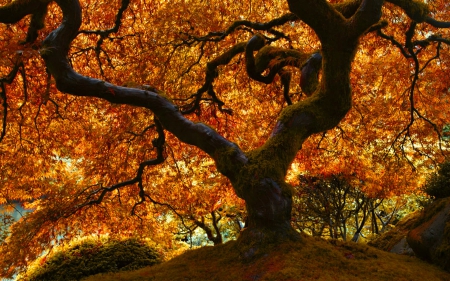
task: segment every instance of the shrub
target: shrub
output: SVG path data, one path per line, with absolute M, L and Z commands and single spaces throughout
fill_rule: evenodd
M 439 165 L 437 173 L 431 175 L 427 180 L 424 187 L 424 191 L 429 195 L 437 199 L 441 198 L 450 197 L 450 161 L 448 160 L 443 163 Z
M 101 273 L 133 270 L 160 263 L 160 257 L 158 253 L 144 242 L 134 239 L 119 241 L 116 240 L 104 242 L 90 239 L 82 242 L 62 251 L 58 251 L 51 255 L 41 259 L 38 266 L 31 267 L 19 280 L 24 281 L 61 281 L 80 280 L 88 276 Z
M 13 224 L 14 220 L 14 218 L 10 215 L 6 213 L 1 213 L 1 205 L 0 208 L 0 245 L 9 235 L 9 227 Z

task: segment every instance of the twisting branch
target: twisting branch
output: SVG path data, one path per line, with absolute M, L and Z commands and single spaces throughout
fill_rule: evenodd
M 158 137 L 153 140 L 152 143 L 157 152 L 156 158 L 145 161 L 140 164 L 137 171 L 136 176 L 132 179 L 115 184 L 109 187 L 102 187 L 91 192 L 87 195 L 86 202 L 79 205 L 73 210 L 68 214 L 70 215 L 83 208 L 90 205 L 97 205 L 101 203 L 106 195 L 111 192 L 119 189 L 123 187 L 133 185 L 137 183 L 139 188 L 139 195 L 140 201 L 135 204 L 132 209 L 132 214 L 134 214 L 136 207 L 144 202 L 147 195 L 146 194 L 144 189 L 142 177 L 144 172 L 145 168 L 149 166 L 153 166 L 157 165 L 161 163 L 165 160 L 164 153 L 165 137 L 164 130 L 160 122 L 155 119 L 155 125 L 158 135 Z M 82 196 L 88 190 L 83 190 L 78 196 Z M 96 200 L 91 198 L 96 197 Z
M 321 57 L 320 53 L 303 53 L 297 50 L 280 48 L 268 45 L 265 37 L 261 34 L 256 34 L 247 42 L 242 42 L 237 44 L 207 64 L 204 85 L 197 91 L 198 92 L 187 99 L 194 98 L 194 101 L 183 107 L 187 108 L 181 111 L 184 114 L 188 114 L 200 109 L 200 101 L 203 100 L 203 95 L 206 91 L 214 102 L 219 105 L 219 110 L 229 114 L 233 114 L 231 110 L 223 108 L 224 103 L 218 98 L 214 90 L 213 85 L 214 80 L 218 77 L 218 66 L 227 65 L 235 56 L 241 53 L 245 53 L 246 67 L 247 73 L 249 77 L 257 81 L 267 84 L 272 83 L 276 75 L 280 75 L 284 90 L 283 94 L 288 105 L 292 104 L 289 94 L 289 89 L 291 77 L 291 72 L 282 69 L 287 66 L 292 66 L 302 70 L 301 86 L 304 93 L 309 96 L 314 92 L 318 85 L 318 74 L 321 68 Z M 262 74 L 266 69 L 269 73 L 266 76 Z M 253 52 L 257 52 L 255 57 Z
M 104 77 L 104 73 L 100 57 L 100 53 L 104 53 L 106 56 L 109 64 L 112 66 L 112 62 L 102 47 L 104 40 L 108 38 L 110 34 L 118 32 L 122 22 L 122 18 L 123 14 L 128 7 L 131 0 L 122 0 L 121 5 L 118 11 L 113 27 L 109 29 L 101 30 L 81 30 L 77 33 L 82 34 L 95 34 L 101 36 L 98 40 L 94 49 L 99 66 L 102 77 Z
M 235 31 L 241 29 L 247 29 L 252 35 L 257 31 L 265 31 L 274 35 L 276 38 L 269 38 L 260 34 L 256 34 L 247 42 L 242 42 L 237 44 L 223 54 L 207 64 L 205 82 L 201 88 L 186 100 L 196 98 L 190 103 L 183 106 L 182 114 L 188 114 L 199 110 L 200 101 L 203 100 L 203 93 L 207 92 L 212 98 L 213 102 L 217 103 L 220 110 L 231 115 L 231 110 L 223 108 L 224 103 L 219 99 L 214 91 L 212 84 L 218 74 L 217 67 L 228 64 L 236 55 L 245 51 L 247 71 L 250 77 L 253 79 L 266 84 L 271 84 L 278 73 L 282 81 L 285 99 L 289 106 L 292 104 L 289 94 L 289 87 L 291 76 L 290 72 L 283 70 L 284 66 L 293 66 L 302 69 L 303 92 L 309 96 L 316 88 L 318 84 L 317 77 L 318 73 L 321 68 L 321 54 L 302 54 L 301 52 L 291 49 L 283 49 L 269 46 L 270 43 L 281 38 L 290 40 L 289 36 L 274 30 L 273 28 L 284 24 L 288 22 L 298 21 L 299 19 L 294 13 L 288 13 L 280 17 L 265 23 L 257 23 L 246 20 L 241 20 L 233 22 L 225 31 L 217 32 L 211 32 L 204 36 L 199 37 L 184 33 L 180 43 L 174 44 L 174 50 L 184 45 L 191 46 L 200 42 L 203 49 L 204 42 L 219 42 Z M 360 5 L 360 1 L 351 1 L 347 3 L 335 4 L 332 6 L 346 17 L 351 17 L 356 11 Z M 373 26 L 367 31 L 369 32 L 377 30 L 385 26 L 387 22 L 379 22 Z M 258 53 L 256 58 L 253 57 L 253 52 L 258 51 L 265 46 L 267 48 Z M 269 68 L 269 72 L 265 77 L 260 73 Z M 200 55 L 197 64 L 204 52 L 200 52 Z M 311 59 L 304 64 L 308 57 Z
M 420 112 L 415 105 L 415 99 L 414 95 L 417 83 L 419 79 L 419 75 L 429 64 L 432 61 L 439 58 L 440 50 L 442 41 L 440 36 L 436 36 L 432 35 L 424 40 L 413 41 L 417 24 L 414 20 L 408 29 L 405 33 L 405 43 L 403 45 L 392 37 L 385 34 L 379 30 L 378 33 L 379 36 L 390 41 L 399 49 L 405 58 L 413 59 L 414 63 L 414 70 L 412 77 L 411 85 L 409 89 L 409 94 L 410 112 L 409 121 L 405 128 L 396 136 L 391 145 L 391 150 L 397 141 L 403 136 L 402 145 L 401 149 L 404 156 L 412 167 L 415 168 L 414 163 L 408 158 L 404 149 L 403 145 L 408 138 L 411 143 L 412 148 L 417 151 L 417 150 L 410 134 L 410 127 L 414 124 L 416 117 L 423 120 L 432 126 L 439 139 L 439 144 L 441 147 L 441 134 L 437 125 L 422 114 Z M 436 55 L 431 58 L 421 67 L 417 55 L 425 48 L 431 44 L 431 42 L 438 42 L 436 49 Z
M 271 84 L 277 74 L 281 77 L 281 81 L 283 85 L 285 99 L 288 105 L 292 104 L 289 94 L 289 89 L 291 77 L 291 72 L 282 69 L 287 66 L 292 66 L 301 69 L 301 76 L 300 85 L 304 93 L 309 96 L 315 91 L 318 85 L 318 75 L 322 65 L 322 57 L 320 53 L 316 52 L 312 54 L 305 53 L 292 49 L 284 49 L 267 45 L 263 35 L 257 34 L 248 41 L 245 52 L 246 64 L 246 69 L 249 77 L 257 81 L 267 84 Z M 268 74 L 264 76 L 262 73 L 268 69 Z M 257 54 L 254 58 L 253 53 L 257 50 Z
M 44 22 L 45 16 L 47 12 L 47 8 L 51 0 L 34 1 L 24 0 L 17 0 L 0 8 L 0 16 L 1 22 L 6 23 L 15 23 L 19 21 L 24 17 L 30 14 L 32 15 L 26 39 L 26 40 L 21 43 L 33 43 L 37 39 L 38 35 L 38 31 L 44 27 Z
M 196 94 L 192 95 L 189 99 L 194 98 L 194 101 L 184 106 L 184 109 L 182 109 L 182 114 L 188 114 L 193 112 L 199 110 L 200 102 L 203 98 L 203 94 L 206 92 L 212 96 L 214 102 L 218 103 L 219 110 L 224 111 L 229 114 L 233 114 L 231 111 L 223 108 L 224 103 L 219 99 L 217 97 L 213 89 L 213 84 L 214 80 L 218 77 L 218 66 L 226 65 L 237 55 L 244 52 L 246 44 L 246 42 L 242 42 L 235 45 L 219 56 L 213 60 L 207 63 L 205 77 L 205 81 L 201 88 L 197 90 Z
M 274 29 L 274 27 L 283 25 L 288 22 L 295 21 L 299 19 L 292 13 L 287 13 L 280 17 L 272 20 L 266 23 L 253 22 L 246 20 L 239 20 L 232 23 L 225 31 L 215 32 L 211 32 L 203 36 L 196 36 L 183 32 L 179 43 L 173 43 L 174 51 L 181 46 L 191 46 L 195 44 L 201 43 L 201 50 L 200 55 L 194 65 L 198 63 L 203 55 L 203 49 L 206 42 L 219 42 L 237 30 L 245 29 L 254 35 L 254 31 L 265 31 L 270 34 L 274 34 L 274 38 L 266 38 L 270 42 L 283 38 L 290 41 L 290 37 Z M 246 43 L 242 42 L 237 44 L 227 51 L 212 61 L 207 64 L 205 82 L 201 88 L 187 100 L 194 98 L 194 100 L 188 104 L 183 106 L 182 111 L 183 114 L 189 114 L 200 110 L 200 103 L 203 99 L 203 94 L 206 92 L 218 106 L 220 111 L 231 115 L 232 111 L 223 107 L 224 103 L 218 98 L 214 90 L 213 85 L 214 79 L 218 77 L 218 72 L 217 68 L 222 65 L 227 65 L 236 55 L 244 52 Z M 191 65 L 184 73 L 189 72 L 193 65 Z M 286 78 L 284 84 L 289 83 L 290 79 Z M 289 104 L 290 99 L 287 99 Z
M 298 17 L 292 13 L 287 13 L 278 18 L 272 20 L 266 23 L 253 22 L 248 20 L 241 20 L 235 21 L 224 31 L 215 32 L 211 32 L 203 36 L 194 36 L 186 33 L 182 33 L 188 38 L 183 39 L 177 46 L 186 45 L 191 45 L 197 42 L 219 42 L 223 40 L 223 39 L 237 30 L 245 28 L 248 28 L 249 31 L 255 30 L 260 31 L 266 31 L 272 34 L 277 38 L 284 38 L 290 40 L 289 37 L 280 32 L 273 29 L 274 27 L 283 25 L 288 22 L 297 21 Z
M 7 114 L 8 110 L 7 109 L 7 99 L 6 90 L 5 86 L 3 82 L 0 82 L 0 96 L 2 99 L 3 114 L 2 121 L 2 130 L 0 136 L 0 142 L 2 141 L 6 134 L 6 130 Z
M 102 41 L 106 38 L 112 33 L 117 33 L 121 25 L 122 19 L 123 14 L 128 7 L 130 3 L 130 0 L 122 0 L 121 5 L 121 6 L 118 11 L 113 27 L 109 29 L 101 30 L 81 30 L 77 33 L 84 34 L 95 34 L 100 35 Z

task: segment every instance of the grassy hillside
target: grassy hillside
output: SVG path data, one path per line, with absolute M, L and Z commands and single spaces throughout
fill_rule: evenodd
M 441 269 L 412 257 L 386 253 L 363 244 L 347 243 L 336 241 L 327 241 L 309 237 L 305 237 L 302 242 L 290 242 L 275 246 L 268 247 L 266 254 L 251 261 L 243 261 L 240 257 L 239 244 L 234 241 L 214 247 L 207 247 L 189 251 L 167 262 L 135 271 L 92 276 L 84 281 L 117 281 L 140 280 L 145 281 L 210 280 L 225 281 L 229 280 L 238 281 L 259 281 L 266 280 L 281 281 L 334 280 L 424 280 L 450 280 L 450 273 L 442 271 Z

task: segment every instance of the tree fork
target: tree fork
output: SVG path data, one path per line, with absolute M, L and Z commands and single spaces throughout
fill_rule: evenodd
M 334 127 L 342 120 L 351 107 L 350 70 L 358 44 L 359 37 L 380 20 L 383 1 L 378 1 L 362 1 L 360 6 L 352 16 L 346 19 L 325 1 L 288 1 L 291 11 L 313 28 L 318 35 L 322 44 L 322 62 L 323 76 L 317 89 L 310 98 L 299 102 L 284 109 L 270 138 L 263 146 L 247 154 L 249 161 L 245 166 L 240 181 L 233 183 L 237 193 L 246 201 L 248 216 L 248 227 L 239 238 L 244 244 L 253 246 L 243 251 L 244 258 L 251 258 L 258 246 L 254 244 L 256 239 L 263 243 L 276 241 L 280 239 L 298 239 L 290 224 L 292 201 L 292 192 L 290 187 L 284 180 L 290 165 L 305 140 L 313 134 L 325 131 Z

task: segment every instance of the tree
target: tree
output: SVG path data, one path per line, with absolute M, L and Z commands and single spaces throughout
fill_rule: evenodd
M 409 207 L 413 207 L 417 205 L 402 198 L 372 198 L 366 195 L 362 190 L 364 186 L 364 182 L 350 175 L 339 174 L 335 175 L 300 176 L 300 185 L 294 187 L 296 191 L 293 209 L 295 225 L 300 231 L 308 233 L 314 236 L 329 237 L 335 239 L 341 239 L 346 241 L 348 237 L 352 236 L 352 241 L 357 242 L 362 235 L 366 234 L 379 234 L 385 231 L 388 225 L 395 221 L 394 217 Z M 370 227 L 370 231 L 364 231 L 366 227 Z
M 450 163 L 447 159 L 446 161 L 440 164 L 437 169 L 436 173 L 430 175 L 425 184 L 423 188 L 426 193 L 430 196 L 434 197 L 436 199 L 444 198 L 450 196 L 450 187 L 448 183 L 449 179 L 450 171 Z
M 161 222 L 174 214 L 201 216 L 213 212 L 226 203 L 233 206 L 241 203 L 226 186 L 231 184 L 236 196 L 244 200 L 248 217 L 246 227 L 239 238 L 243 245 L 254 244 L 254 249 L 266 243 L 287 239 L 299 240 L 300 236 L 291 226 L 292 189 L 285 178 L 294 160 L 314 167 L 314 161 L 303 161 L 305 156 L 298 153 L 310 137 L 335 128 L 351 109 L 353 98 L 358 117 L 351 118 L 346 124 L 369 122 L 373 129 L 368 149 L 361 153 L 353 147 L 353 153 L 368 157 L 374 150 L 380 167 L 394 167 L 406 161 L 415 167 L 420 160 L 411 160 L 416 153 L 432 160 L 445 152 L 441 132 L 446 116 L 441 103 L 449 86 L 448 76 L 438 82 L 419 83 L 429 68 L 431 75 L 448 72 L 448 53 L 441 52 L 447 44 L 448 4 L 443 1 L 435 1 L 431 4 L 408 0 L 307 1 L 229 3 L 129 1 L 125 0 L 103 4 L 96 1 L 76 1 L 18 0 L 10 3 L 4 0 L 0 9 L 2 60 L 1 96 L 3 102 L 1 139 L 2 143 L 1 201 L 18 199 L 35 211 L 13 226 L 11 238 L 0 248 L 3 275 L 8 276 L 61 237 L 68 239 L 77 234 L 106 232 L 130 235 L 143 218 L 154 217 L 154 223 L 145 226 L 145 232 L 161 229 Z M 371 100 L 367 96 L 383 83 L 384 76 L 361 65 L 378 58 L 383 75 L 396 68 L 394 51 L 405 58 L 397 73 L 408 76 L 398 80 L 407 89 L 398 94 L 395 82 L 391 82 Z M 405 111 L 397 116 L 398 106 L 383 111 L 392 99 Z M 351 131 L 341 128 L 353 141 L 363 125 Z M 383 162 L 380 151 L 400 158 Z M 353 67 L 358 76 L 352 76 L 352 64 L 357 54 L 359 65 Z M 402 32 L 406 36 L 403 45 L 397 38 Z M 419 103 L 428 105 L 426 113 L 418 107 Z M 283 86 L 283 95 L 278 95 L 278 82 Z M 425 89 L 441 95 L 423 95 Z M 131 211 L 137 217 L 129 218 L 124 212 Z M 21 251 L 19 245 L 27 245 L 28 251 Z M 392 36 L 383 32 L 383 28 L 393 32 Z M 389 52 L 389 63 L 382 57 Z M 196 176 L 183 182 L 190 173 Z M 352 85 L 359 91 L 352 95 Z M 403 124 L 403 130 L 394 125 Z M 365 175 L 374 180 L 378 177 Z

